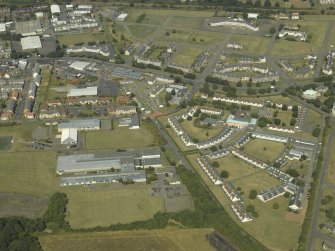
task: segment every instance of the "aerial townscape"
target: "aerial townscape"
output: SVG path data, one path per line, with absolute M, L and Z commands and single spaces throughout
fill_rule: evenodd
M 0 251 L 111 251 L 268 251 L 335 251 L 335 0 L 118 0 L 0 0 Z

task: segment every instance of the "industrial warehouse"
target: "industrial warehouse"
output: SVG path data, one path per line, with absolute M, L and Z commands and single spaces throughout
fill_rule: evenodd
M 71 174 L 79 173 L 107 171 L 113 168 L 123 171 L 127 169 L 138 168 L 144 169 L 151 167 L 157 168 L 162 166 L 160 158 L 160 153 L 159 149 L 155 148 L 149 148 L 147 149 L 142 149 L 129 151 L 113 152 L 101 152 L 86 154 L 79 154 L 63 156 L 59 156 L 57 162 L 57 173 L 61 175 L 68 173 L 73 173 Z

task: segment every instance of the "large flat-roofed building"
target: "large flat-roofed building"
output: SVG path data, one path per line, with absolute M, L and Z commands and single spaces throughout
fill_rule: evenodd
M 131 180 L 135 182 L 146 182 L 146 175 L 144 170 L 135 170 L 137 171 L 124 173 L 121 172 L 102 174 L 82 175 L 65 177 L 61 177 L 60 181 L 60 185 L 62 186 L 81 185 L 87 185 L 101 183 L 109 183 L 118 182 L 120 179 L 125 180 Z
M 32 21 L 16 22 L 15 25 L 16 32 L 17 34 L 21 34 L 23 36 L 31 36 L 39 34 L 42 34 L 42 27 L 40 21 L 34 20 Z
M 52 4 L 50 7 L 51 13 L 54 14 L 59 14 L 60 12 L 60 8 L 58 4 Z
M 94 130 L 99 130 L 100 128 L 100 120 L 96 119 L 82 119 L 80 120 L 72 120 L 68 122 L 60 123 L 58 125 L 58 131 L 61 132 L 66 129 L 73 128 L 71 129 L 76 129 L 81 131 Z
M 21 43 L 23 51 L 24 50 L 31 50 L 38 49 L 42 48 L 41 40 L 40 40 L 39 36 L 29 36 L 27 37 L 21 38 Z
M 160 156 L 160 152 L 158 148 L 151 148 L 149 149 L 144 149 L 127 151 L 119 152 L 101 152 L 86 154 L 77 154 L 73 155 L 59 156 L 57 162 L 57 173 L 61 175 L 66 174 L 81 174 L 89 172 L 103 172 L 117 169 L 121 172 L 128 172 L 137 168 L 146 168 L 153 167 L 155 168 L 162 167 Z
M 69 67 L 79 71 L 84 71 L 86 67 L 87 67 L 91 64 L 89 62 L 81 61 L 76 61 L 72 63 Z
M 74 88 L 69 90 L 67 96 L 68 97 L 72 97 L 89 96 L 97 96 L 98 91 L 98 87 L 94 86 L 95 87 L 79 88 Z

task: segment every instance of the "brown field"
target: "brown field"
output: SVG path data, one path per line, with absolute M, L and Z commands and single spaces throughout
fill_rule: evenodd
M 146 250 L 155 251 L 184 251 L 188 250 L 197 251 L 209 251 L 214 250 L 205 239 L 205 235 L 213 231 L 213 229 L 177 229 L 167 230 L 151 230 L 112 232 L 71 233 L 67 233 L 51 235 L 43 234 L 39 235 L 38 237 L 43 249 L 46 251 L 72 251 L 76 250 L 85 251 L 93 250 L 106 251 L 114 250 L 121 251 L 129 251 L 127 250 L 138 251 Z

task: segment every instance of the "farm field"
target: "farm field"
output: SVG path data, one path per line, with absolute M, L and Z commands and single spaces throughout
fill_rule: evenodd
M 244 144 L 244 149 L 243 151 L 266 163 L 274 161 L 281 154 L 285 147 L 283 143 L 275 142 L 266 140 L 256 139 L 251 139 L 245 146 Z
M 205 238 L 205 235 L 213 231 L 213 229 L 165 229 L 163 230 L 148 230 L 113 232 L 102 232 L 80 233 L 52 234 L 54 235 L 40 234 L 38 237 L 44 250 L 47 251 L 94 250 L 106 251 L 113 250 L 126 251 L 130 250 L 134 251 L 147 250 L 158 251 L 183 250 L 206 251 L 214 250 L 209 244 Z
M 164 205 L 163 198 L 150 196 L 148 192 L 148 188 L 146 184 L 134 184 L 127 186 L 119 184 L 113 184 L 105 189 L 101 188 L 89 190 L 84 190 L 83 186 L 77 187 L 69 187 L 64 189 L 69 199 L 68 205 L 67 218 L 72 228 L 90 228 L 98 226 L 108 226 L 112 224 L 123 223 L 128 223 L 140 220 L 146 220 L 152 217 L 158 211 L 164 211 Z
M 105 130 L 86 132 L 85 137 L 86 149 L 92 150 L 95 149 L 103 149 L 112 148 L 110 149 L 131 148 L 146 147 L 151 146 L 155 144 L 155 139 L 147 129 L 143 126 L 140 127 L 142 128 L 131 130 L 128 128 L 115 127 L 115 129 L 111 130 Z M 126 137 L 129 140 L 125 140 Z
M 98 40 L 101 41 L 106 40 L 105 35 L 104 33 L 79 33 L 81 34 L 77 34 L 58 36 L 57 40 L 58 38 L 60 45 L 64 45 L 62 44 L 69 45 L 75 45 L 73 44 L 84 42 L 82 43 L 95 42 Z

